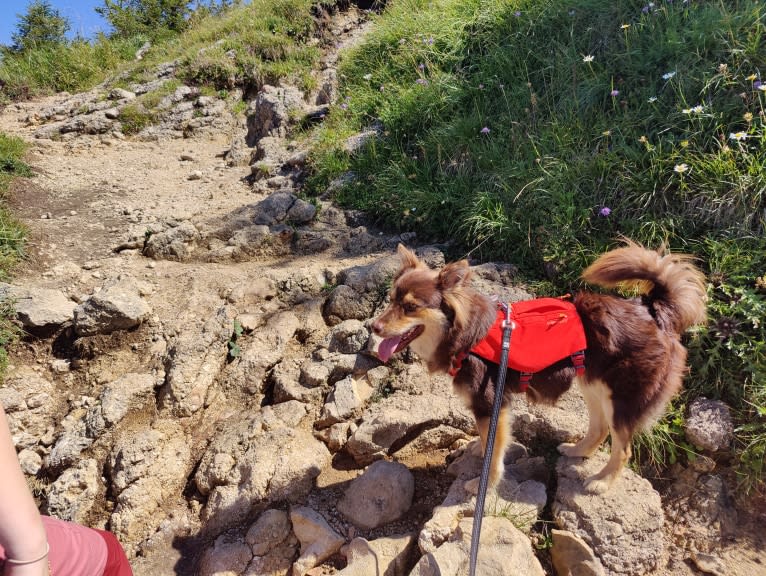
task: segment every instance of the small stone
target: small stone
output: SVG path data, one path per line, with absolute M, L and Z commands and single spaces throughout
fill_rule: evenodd
M 698 569 L 707 574 L 712 574 L 715 576 L 724 576 L 728 573 L 723 560 L 711 554 L 702 553 L 693 550 L 690 557 Z

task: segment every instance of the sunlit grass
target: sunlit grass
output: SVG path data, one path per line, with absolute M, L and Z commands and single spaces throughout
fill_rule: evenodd
M 320 193 L 327 183 L 348 170 L 356 176 L 335 195 L 342 204 L 367 210 L 382 226 L 417 231 L 420 239 L 451 240 L 456 254 L 479 246 L 476 256 L 512 261 L 542 292 L 561 293 L 577 288 L 581 268 L 623 234 L 654 247 L 666 242 L 672 249 L 694 253 L 715 282 L 711 283 L 710 326 L 689 337 L 692 363 L 688 395 L 703 394 L 730 402 L 740 421 L 738 448 L 746 475 L 762 469 L 766 418 L 754 408 L 755 391 L 766 388 L 763 325 L 766 287 L 756 283 L 764 274 L 766 207 L 766 136 L 764 120 L 766 53 L 762 46 L 766 9 L 758 2 L 635 3 L 598 1 L 402 0 L 390 3 L 366 41 L 343 59 L 341 98 L 317 138 L 311 185 Z M 680 426 L 665 426 L 646 445 L 654 455 L 684 454 Z M 375 125 L 382 136 L 353 156 L 343 150 L 344 135 Z M 737 332 L 724 334 L 715 327 L 731 316 Z

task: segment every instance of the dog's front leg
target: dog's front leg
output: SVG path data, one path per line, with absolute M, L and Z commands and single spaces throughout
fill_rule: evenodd
M 488 485 L 490 489 L 494 488 L 503 477 L 505 472 L 504 459 L 505 454 L 511 441 L 510 426 L 510 410 L 506 407 L 501 407 L 498 420 L 491 461 Z M 486 457 L 490 421 L 490 417 L 481 417 L 476 420 L 477 427 L 480 437 L 482 450 L 482 454 Z M 477 477 L 465 483 L 465 489 L 471 493 L 477 493 L 480 479 L 481 478 Z

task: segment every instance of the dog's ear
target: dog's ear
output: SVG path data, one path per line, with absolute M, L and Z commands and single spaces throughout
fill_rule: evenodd
M 402 244 L 400 243 L 397 248 L 397 252 L 401 260 L 401 267 L 399 273 L 399 275 L 409 269 L 415 268 L 421 265 L 421 263 L 416 254 L 408 249 Z
M 443 267 L 439 274 L 439 284 L 442 289 L 449 289 L 464 285 L 468 283 L 472 275 L 468 265 L 467 260 L 460 260 L 460 261 L 448 264 Z

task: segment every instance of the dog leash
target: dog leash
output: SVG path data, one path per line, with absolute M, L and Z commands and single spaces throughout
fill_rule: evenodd
M 510 318 L 511 306 L 503 304 L 506 316 L 503 325 L 501 356 L 498 371 L 498 377 L 495 388 L 493 407 L 487 436 L 487 440 L 475 508 L 469 562 L 469 576 L 475 576 L 478 557 L 479 542 L 485 502 L 488 485 L 491 462 L 499 416 L 503 398 L 511 336 L 514 325 Z

